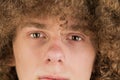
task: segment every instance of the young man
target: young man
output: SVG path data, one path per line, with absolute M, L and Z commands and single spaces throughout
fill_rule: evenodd
M 29 0 L 16 0 L 14 1 L 3 1 L 1 5 L 1 10 L 3 13 L 1 12 L 1 25 L 1 36 L 0 34 L 1 44 L 0 46 L 1 48 L 0 52 L 1 56 L 0 55 L 1 63 L 1 69 L 4 69 L 5 65 L 9 67 L 14 67 L 16 68 L 15 72 L 17 72 L 17 78 L 20 80 L 90 80 L 94 65 L 96 54 L 99 55 L 97 52 L 98 52 L 98 45 L 97 38 L 98 40 L 97 32 L 100 28 L 93 26 L 93 24 L 95 17 L 94 9 L 95 9 L 94 3 L 90 4 L 89 1 L 85 0 Z M 7 73 L 11 73 L 12 69 L 7 71 L 9 72 Z M 3 58 L 7 61 L 2 62 Z M 2 79 L 8 79 L 3 77 Z M 10 77 L 12 78 L 10 79 L 16 79 L 14 78 Z M 8 20 L 9 22 L 6 21 Z

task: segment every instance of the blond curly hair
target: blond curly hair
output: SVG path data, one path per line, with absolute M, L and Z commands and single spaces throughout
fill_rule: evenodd
M 80 20 L 82 26 L 87 26 L 87 28 L 90 32 L 94 33 L 94 37 L 92 38 L 96 48 L 96 58 L 94 66 L 94 69 L 91 78 L 91 80 L 120 80 L 120 0 L 0 0 L 0 80 L 18 80 L 16 72 L 15 67 L 10 65 L 10 64 L 14 58 L 12 44 L 14 40 L 17 26 L 21 23 L 22 23 L 22 18 L 26 16 L 31 16 L 35 17 L 47 15 L 51 15 L 55 16 L 60 15 L 65 17 L 65 16 L 69 15 Z

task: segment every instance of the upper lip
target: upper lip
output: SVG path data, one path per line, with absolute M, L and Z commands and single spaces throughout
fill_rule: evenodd
M 70 79 L 62 77 L 54 76 L 41 76 L 40 75 L 39 80 L 68 80 Z

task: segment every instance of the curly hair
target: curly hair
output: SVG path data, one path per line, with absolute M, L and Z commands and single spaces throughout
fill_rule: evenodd
M 75 18 L 77 18 L 80 22 L 80 23 L 84 30 L 87 28 L 89 30 L 88 35 L 89 33 L 93 34 L 93 37 L 92 37 L 94 45 L 96 48 L 96 58 L 94 66 L 94 69 L 91 78 L 91 80 L 120 80 L 120 0 L 0 0 L 0 80 L 18 80 L 16 72 L 15 67 L 10 65 L 10 64 L 14 59 L 12 43 L 13 43 L 15 37 L 16 29 L 20 23 L 22 23 L 23 18 L 31 16 L 32 17 L 37 17 L 46 15 L 55 16 L 59 15 L 63 17 L 69 16 Z

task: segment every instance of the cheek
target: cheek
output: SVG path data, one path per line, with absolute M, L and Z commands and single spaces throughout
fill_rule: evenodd
M 16 64 L 19 63 L 20 64 L 21 62 L 22 66 L 24 64 L 25 65 L 29 64 L 36 63 L 37 58 L 38 54 L 37 56 L 37 51 L 33 46 L 27 45 L 23 45 L 28 43 L 23 43 L 21 44 L 16 44 L 13 46 L 14 50 L 15 60 L 16 58 Z M 40 58 L 40 57 L 39 56 L 39 58 Z M 17 63 L 17 61 L 18 61 L 18 62 Z M 32 65 L 31 64 L 31 66 L 32 66 Z
M 70 49 L 71 55 L 69 58 L 68 64 L 69 62 L 70 64 L 68 65 L 72 66 L 70 67 L 72 71 L 73 69 L 73 73 L 76 73 L 76 75 L 80 74 L 78 75 L 83 75 L 83 77 L 86 73 L 86 75 L 90 75 L 92 71 L 93 66 L 95 57 L 95 52 L 94 48 L 90 45 L 81 45 L 83 46 L 78 46 L 80 47 Z
M 20 75 L 20 79 L 22 77 L 23 78 L 27 78 L 25 77 L 29 78 L 31 74 L 31 78 L 33 74 L 34 76 L 34 72 L 38 64 L 37 62 L 39 61 L 37 57 L 37 54 L 34 53 L 37 53 L 34 48 L 29 45 L 24 45 L 26 44 L 28 44 L 23 42 L 23 43 L 18 42 L 20 43 L 17 42 L 13 44 L 13 49 L 16 63 L 16 67 L 18 75 L 19 77 Z

